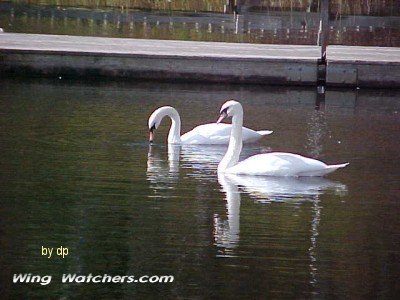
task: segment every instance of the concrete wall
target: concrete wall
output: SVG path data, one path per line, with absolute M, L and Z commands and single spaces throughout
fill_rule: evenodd
M 50 76 L 106 76 L 111 77 L 179 81 L 219 82 L 232 83 L 284 84 L 309 85 L 316 84 L 316 62 L 307 62 L 283 60 L 218 58 L 206 57 L 178 57 L 164 56 L 88 54 L 20 51 L 8 51 L 2 50 L 0 54 L 0 72 L 6 73 L 31 74 Z

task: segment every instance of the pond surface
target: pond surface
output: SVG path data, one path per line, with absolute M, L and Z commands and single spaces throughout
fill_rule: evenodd
M 3 298 L 40 297 L 70 299 L 94 297 L 110 299 L 187 298 L 368 298 L 395 298 L 399 291 L 400 238 L 399 234 L 400 114 L 399 91 L 360 90 L 328 90 L 324 102 L 318 103 L 315 88 L 208 85 L 191 85 L 22 79 L 1 79 L 0 84 L 1 185 L 2 195 L 0 208 L 1 238 L 0 277 Z M 148 145 L 147 118 L 154 109 L 163 105 L 172 105 L 180 111 L 184 133 L 199 124 L 216 121 L 221 103 L 230 98 L 240 100 L 245 110 L 244 124 L 249 128 L 274 130 L 273 134 L 243 149 L 242 158 L 257 153 L 279 150 L 299 153 L 331 163 L 351 162 L 349 166 L 321 179 L 219 177 L 214 173 L 226 147 L 167 147 L 165 143 L 169 125 L 165 120 L 157 132 L 155 145 Z M 155 283 L 61 284 L 61 276 L 69 273 L 83 275 L 174 275 L 174 283 Z M 15 273 L 53 276 L 51 283 L 43 286 L 37 283 L 11 283 Z M 42 247 L 68 247 L 69 255 L 63 258 L 54 254 L 50 259 L 42 255 Z

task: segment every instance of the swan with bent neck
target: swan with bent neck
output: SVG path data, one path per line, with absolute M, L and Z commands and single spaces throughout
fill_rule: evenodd
M 164 117 L 168 116 L 172 121 L 168 136 L 168 144 L 228 144 L 232 126 L 231 124 L 218 124 L 214 123 L 201 125 L 186 133 L 181 136 L 180 134 L 181 128 L 181 120 L 178 111 L 174 108 L 170 106 L 163 106 L 154 111 L 149 118 L 148 123 L 150 134 L 149 141 L 153 143 L 154 137 L 154 132 L 159 126 Z M 272 131 L 264 130 L 260 131 L 256 131 L 242 126 L 241 130 L 242 132 L 243 142 L 248 143 L 254 142 L 264 136 L 272 133 Z
M 349 163 L 334 165 L 327 165 L 320 161 L 302 156 L 297 154 L 280 152 L 275 152 L 255 155 L 239 162 L 239 158 L 242 148 L 243 141 L 241 128 L 243 123 L 243 109 L 241 104 L 234 100 L 229 100 L 222 105 L 220 112 L 220 116 L 217 123 L 228 117 L 232 117 L 232 129 L 228 148 L 225 155 L 218 166 L 218 173 L 244 174 L 251 175 L 280 176 L 323 176 L 345 166 Z

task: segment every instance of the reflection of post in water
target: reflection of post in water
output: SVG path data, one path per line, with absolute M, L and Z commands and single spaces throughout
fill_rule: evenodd
M 315 105 L 315 110 L 320 111 L 318 110 L 325 111 L 325 100 L 326 90 L 325 85 L 318 85 L 317 88 L 317 95 Z
M 319 158 L 323 150 L 323 138 L 325 137 L 327 130 L 327 124 L 325 114 L 325 86 L 318 86 L 317 91 L 317 96 L 315 105 L 315 109 L 310 114 L 309 119 L 307 123 L 308 127 L 307 135 L 307 139 L 305 147 L 309 155 L 313 158 Z
M 321 206 L 319 205 L 320 199 L 319 200 L 319 195 L 316 195 L 313 201 L 313 206 L 312 210 L 313 216 L 311 224 L 311 235 L 310 239 L 311 241 L 311 245 L 309 249 L 310 265 L 310 282 L 314 287 L 317 283 L 317 272 L 318 270 L 316 265 L 317 261 L 317 255 L 316 250 L 317 246 L 318 228 L 320 222 L 321 214 Z

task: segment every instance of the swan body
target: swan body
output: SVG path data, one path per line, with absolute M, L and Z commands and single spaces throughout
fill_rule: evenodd
M 227 173 L 255 175 L 280 176 L 323 176 L 334 171 L 339 168 L 345 167 L 348 163 L 335 165 L 327 165 L 320 161 L 302 156 L 297 154 L 277 152 L 271 152 L 273 153 L 260 154 L 252 156 L 240 162 L 227 170 Z
M 221 109 L 221 114 L 218 122 L 227 117 L 232 117 L 232 129 L 228 149 L 224 157 L 218 165 L 218 173 L 257 175 L 274 176 L 323 176 L 348 165 L 348 163 L 333 165 L 328 165 L 320 161 L 302 156 L 297 154 L 290 153 L 276 152 L 255 155 L 239 162 L 239 157 L 242 147 L 242 136 L 240 128 L 243 122 L 243 110 L 241 104 L 233 99 L 225 103 Z
M 175 108 L 168 106 L 163 106 L 154 111 L 149 118 L 148 123 L 150 134 L 150 142 L 152 142 L 154 138 L 154 130 L 158 128 L 163 118 L 167 116 L 171 118 L 172 121 L 168 136 L 168 144 L 174 144 L 228 144 L 231 132 L 232 126 L 231 124 L 225 124 L 221 123 L 219 124 L 213 123 L 201 125 L 196 127 L 192 130 L 180 136 L 181 122 L 179 114 Z M 261 131 L 256 131 L 242 126 L 242 134 L 243 142 L 248 143 L 254 142 L 264 136 L 272 133 L 272 131 L 265 130 Z

